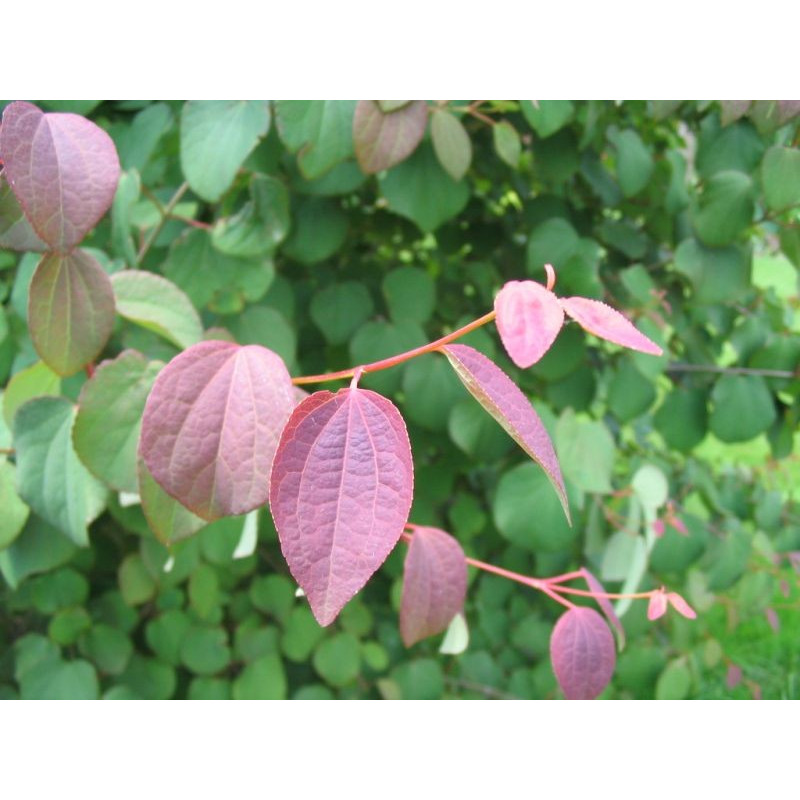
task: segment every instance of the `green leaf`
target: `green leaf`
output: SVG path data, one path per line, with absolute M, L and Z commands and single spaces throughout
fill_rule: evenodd
M 379 187 L 391 211 L 411 220 L 424 232 L 431 232 L 462 212 L 469 199 L 471 191 L 464 181 L 456 182 L 440 165 L 430 144 L 423 142 L 408 159 L 379 178 Z
M 360 167 L 364 173 L 371 174 L 387 170 L 406 159 L 416 148 L 423 137 L 428 123 L 428 104 L 424 101 L 416 101 L 403 104 L 401 108 L 386 110 L 378 102 L 366 100 L 359 102 L 356 108 L 353 124 L 353 135 L 354 149 Z
M 85 577 L 71 568 L 64 568 L 35 578 L 30 584 L 34 607 L 42 614 L 51 615 L 59 610 L 73 606 L 83 605 L 89 597 L 89 583 Z
M 314 652 L 313 665 L 318 674 L 330 685 L 339 688 L 343 687 L 354 681 L 359 675 L 361 663 L 360 645 L 356 637 L 348 633 L 339 633 L 323 640 Z
M 502 120 L 492 127 L 493 139 L 493 144 L 496 152 L 501 159 L 513 169 L 517 169 L 518 167 L 522 149 L 521 141 L 518 133 L 511 123 L 505 120 Z
M 482 407 L 471 400 L 464 400 L 453 405 L 449 413 L 448 428 L 450 438 L 460 449 L 475 460 L 490 462 L 497 460 L 512 449 L 513 441 Z
M 556 427 L 555 439 L 556 447 L 564 476 L 585 492 L 606 493 L 612 491 L 611 480 L 616 452 L 614 441 L 606 426 L 601 422 L 580 420 L 570 408 L 562 414 Z
M 749 250 L 735 245 L 719 248 L 709 248 L 691 237 L 681 242 L 674 254 L 675 268 L 688 277 L 693 286 L 695 302 L 699 305 L 711 305 L 717 303 L 733 302 L 740 299 L 750 289 L 751 271 L 751 254 Z
M 99 479 L 118 491 L 138 493 L 137 451 L 142 415 L 147 397 L 162 364 L 158 362 L 149 362 L 134 351 L 125 351 L 114 360 L 103 362 L 97 369 L 91 379 L 84 384 L 78 403 L 78 411 L 72 433 L 72 440 L 76 453 L 87 468 Z
M 620 132 L 609 132 L 609 137 L 616 149 L 616 171 L 619 184 L 625 197 L 633 197 L 643 190 L 648 184 L 653 173 L 654 163 L 651 153 L 635 130 L 625 130 Z
M 42 258 L 32 278 L 29 291 L 28 320 L 31 337 L 40 356 L 54 371 L 63 376 L 72 375 L 97 357 L 105 345 L 112 331 L 114 320 L 114 293 L 108 276 L 96 259 L 83 250 L 74 250 L 66 254 L 48 253 Z
M 391 671 L 391 679 L 397 684 L 401 699 L 420 700 L 440 699 L 444 693 L 444 676 L 440 663 L 433 659 L 419 659 L 400 664 Z
M 564 100 L 542 101 L 535 102 L 523 99 L 520 103 L 520 108 L 527 121 L 536 132 L 539 137 L 546 138 L 555 133 L 572 120 L 575 110 L 572 102 Z
M 413 359 L 406 368 L 402 384 L 406 399 L 404 408 L 408 418 L 419 425 L 429 430 L 440 431 L 446 429 L 452 405 L 465 397 L 460 383 L 446 359 L 432 356 Z
M 227 640 L 226 632 L 221 628 L 214 628 L 194 627 L 189 630 L 185 636 L 181 649 L 181 659 L 183 664 L 193 672 L 199 675 L 211 675 L 219 672 L 225 668 L 230 661 L 231 655 Z
M 367 322 L 361 326 L 350 341 L 349 349 L 351 362 L 357 364 L 365 364 L 393 356 L 423 345 L 427 342 L 427 337 L 418 324 L 410 322 L 392 323 L 381 320 Z M 399 388 L 405 369 L 401 367 L 365 375 L 360 385 L 383 394 L 391 394 Z
M 136 697 L 144 699 L 165 700 L 171 698 L 174 693 L 177 682 L 175 672 L 173 668 L 154 659 L 145 658 L 138 653 L 134 653 L 126 669 L 118 679 L 120 685 L 129 689 Z
M 61 646 L 73 645 L 81 634 L 88 630 L 91 626 L 91 619 L 85 609 L 80 607 L 59 610 L 51 619 L 48 626 L 48 637 Z
M 296 585 L 287 578 L 281 575 L 267 575 L 256 578 L 251 584 L 249 592 L 249 597 L 254 607 L 281 622 L 285 621 L 296 605 L 296 599 L 295 595 Z
M 4 420 L 9 427 L 13 427 L 14 416 L 19 408 L 30 399 L 42 396 L 59 396 L 61 389 L 61 379 L 43 362 L 39 361 L 15 374 L 11 379 L 5 389 L 2 402 Z
M 129 126 L 121 126 L 119 134 L 115 138 L 121 164 L 124 170 L 137 170 L 141 172 L 152 158 L 163 136 L 172 128 L 174 121 L 172 110 L 166 103 L 160 102 L 148 106 L 140 111 Z
M 131 553 L 122 560 L 118 570 L 118 580 L 120 589 L 124 602 L 130 606 L 140 605 L 153 598 L 157 590 L 156 584 L 141 556 L 137 553 Z
M 118 629 L 106 624 L 100 623 L 94 625 L 82 640 L 80 644 L 81 652 L 95 664 L 102 672 L 114 675 L 118 675 L 124 671 L 133 653 L 133 646 L 127 635 Z
M 750 174 L 760 162 L 764 151 L 764 142 L 749 122 L 743 122 L 720 128 L 713 117 L 705 120 L 700 133 L 695 161 L 698 173 L 702 179 L 707 179 L 719 172 L 727 170 L 735 170 Z
M 200 678 L 193 679 L 189 686 L 188 699 L 193 700 L 231 700 L 231 686 L 229 681 L 223 679 L 213 678 Z
M 556 553 L 570 547 L 578 534 L 578 529 L 569 525 L 557 494 L 552 489 L 552 485 L 543 470 L 533 463 L 523 463 L 506 472 L 500 480 L 492 505 L 493 520 L 501 534 L 514 544 L 530 552 L 540 552 Z M 574 492 L 570 491 L 571 487 L 567 484 L 568 495 L 574 500 Z
M 213 567 L 202 563 L 191 575 L 188 586 L 189 604 L 201 620 L 209 619 L 220 603 L 220 590 L 219 579 Z
M 31 251 L 44 251 L 49 248 L 36 234 L 25 215 L 15 195 L 4 176 L 0 172 L 0 247 L 14 250 Z
M 250 199 L 236 215 L 219 220 L 212 230 L 212 241 L 215 248 L 230 255 L 239 256 L 254 256 L 270 254 L 287 235 L 290 225 L 289 195 L 283 183 L 277 179 L 266 175 L 253 175 L 250 184 Z
M 307 605 L 294 607 L 286 620 L 283 635 L 281 641 L 281 650 L 289 660 L 299 663 L 306 662 L 317 645 L 325 637 L 325 630 L 319 626 Z
M 800 204 L 800 150 L 776 145 L 769 149 L 764 157 L 761 168 L 762 181 L 766 203 L 771 209 L 780 210 L 792 207 Z
M 341 100 L 286 100 L 276 102 L 275 107 L 277 127 L 282 140 L 290 151 L 298 153 L 298 164 L 303 175 L 309 179 L 318 178 L 338 164 L 353 156 L 353 118 L 357 101 Z
M 89 545 L 87 526 L 101 513 L 105 505 L 106 489 L 86 469 L 78 458 L 72 446 L 71 431 L 76 412 L 75 407 L 67 399 L 45 397 L 31 400 L 17 412 L 14 422 L 14 435 L 17 448 L 17 464 L 20 495 L 40 516 L 63 532 L 79 546 Z
M 311 318 L 330 344 L 337 345 L 346 343 L 357 329 L 372 315 L 374 307 L 370 294 L 362 283 L 355 281 L 344 281 L 344 282 L 332 284 L 314 294 L 311 301 L 310 310 Z
M 132 226 L 131 215 L 132 209 L 139 200 L 141 189 L 141 180 L 139 174 L 136 170 L 130 170 L 121 174 L 112 205 L 111 215 L 112 221 L 112 242 L 114 254 L 124 259 L 129 266 L 136 266 L 137 260 L 137 252 L 131 231 Z
M 613 414 L 622 422 L 628 422 L 643 414 L 652 404 L 656 398 L 656 391 L 652 382 L 642 374 L 630 360 L 625 359 L 614 373 L 608 387 L 608 405 Z
M 669 663 L 659 677 L 655 689 L 655 700 L 682 700 L 687 698 L 691 690 L 692 681 L 691 674 L 683 657 Z
M 429 320 L 436 306 L 436 284 L 425 270 L 414 267 L 402 267 L 388 272 L 382 281 L 382 291 L 388 306 L 390 317 L 396 322 L 410 321 L 424 324 Z
M 568 221 L 560 217 L 556 217 L 539 224 L 532 232 L 528 240 L 527 247 L 526 262 L 528 274 L 535 276 L 542 274 L 543 264 L 550 263 L 557 272 L 562 269 L 577 251 L 580 239 L 576 231 Z
M 5 549 L 0 552 L 0 571 L 10 587 L 14 589 L 27 577 L 34 574 L 48 571 L 68 562 L 76 552 L 76 546 L 56 529 L 37 516 L 31 516 L 21 534 Z
M 711 394 L 712 409 L 709 421 L 711 431 L 723 442 L 738 442 L 750 440 L 767 430 L 777 417 L 774 401 L 763 377 L 752 375 L 724 375 L 716 381 Z
M 16 487 L 16 467 L 4 460 L 0 460 L 0 506 L 3 510 L 0 516 L 0 551 L 9 546 L 19 535 L 23 529 L 28 517 L 30 510 L 18 495 Z
M 282 358 L 288 367 L 292 367 L 295 363 L 297 342 L 294 328 L 289 324 L 283 315 L 275 309 L 261 305 L 249 307 L 240 315 L 231 320 L 230 329 L 238 343 L 243 345 L 254 344 L 259 344 L 271 350 Z
M 286 699 L 288 689 L 286 676 L 280 657 L 275 654 L 269 654 L 261 657 L 246 665 L 242 671 L 233 682 L 232 693 L 235 700 L 279 700 Z
M 348 218 L 337 201 L 318 197 L 307 197 L 300 200 L 294 213 L 292 230 L 281 251 L 295 260 L 308 265 L 319 263 L 335 254 L 343 245 L 347 236 Z
M 754 207 L 752 179 L 744 173 L 736 171 L 723 171 L 717 173 L 708 180 L 700 197 L 693 206 L 691 212 L 692 223 L 697 236 L 704 244 L 715 247 L 731 244 L 752 222 Z
M 432 115 L 431 130 L 431 137 L 436 155 L 440 163 L 451 177 L 456 181 L 460 181 L 468 171 L 472 160 L 472 145 L 468 134 L 460 120 L 454 115 L 443 109 L 439 109 Z
M 654 425 L 663 437 L 668 447 L 686 453 L 690 451 L 704 439 L 708 427 L 707 394 L 703 389 L 687 389 L 676 387 L 666 397 L 654 416 Z
M 189 299 L 175 284 L 159 275 L 141 270 L 127 270 L 113 274 L 111 280 L 118 313 L 125 318 L 155 332 L 183 350 L 202 340 L 203 328 L 199 315 Z
M 65 661 L 59 659 L 55 661 L 43 661 L 25 672 L 20 683 L 21 700 L 90 700 L 97 699 L 99 695 L 99 685 L 95 669 L 91 664 L 83 660 Z
M 260 139 L 268 133 L 270 122 L 270 113 L 268 103 L 264 101 L 189 101 L 184 105 L 181 117 L 180 140 L 180 156 L 182 170 L 192 190 L 208 202 L 217 202 L 232 184 L 237 172 Z
M 172 609 L 163 613 L 155 619 L 147 623 L 145 630 L 145 640 L 152 651 L 165 662 L 173 666 L 178 666 L 184 637 L 193 624 L 185 612 L 179 609 Z

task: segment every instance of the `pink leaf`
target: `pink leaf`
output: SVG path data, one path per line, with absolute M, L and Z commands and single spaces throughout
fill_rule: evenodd
M 726 678 L 726 685 L 728 689 L 733 689 L 741 682 L 743 674 L 741 667 L 733 663 L 731 663 L 728 668 Z
M 649 602 L 647 616 L 648 620 L 653 621 L 661 617 L 666 613 L 668 605 L 667 596 L 663 589 L 651 594 Z
M 410 444 L 403 420 L 393 403 L 375 392 L 351 387 L 334 394 L 325 390 L 313 394 L 296 407 L 284 429 L 272 469 L 270 505 L 283 552 L 291 572 L 307 596 L 316 619 L 322 626 L 329 625 L 384 561 L 401 536 L 412 503 L 413 471 Z
M 695 619 L 697 615 L 696 613 L 680 595 L 674 592 L 670 592 L 665 596 L 674 609 L 683 616 L 689 619 Z
M 780 631 L 780 622 L 779 618 L 775 609 L 770 607 L 765 610 L 765 615 L 770 626 L 773 630 L 776 633 Z
M 652 524 L 652 528 L 656 537 L 661 537 L 665 532 L 665 525 L 664 521 L 660 519 L 655 519 Z
M 587 607 L 573 607 L 564 613 L 555 625 L 550 642 L 551 659 L 556 678 L 567 699 L 594 699 L 603 691 L 611 679 L 616 663 L 614 640 L 608 627 L 599 612 Z
M 608 597 L 605 596 L 605 589 L 601 582 L 586 568 L 582 568 L 581 572 L 588 587 L 594 593 L 594 598 L 600 607 L 609 622 L 615 630 L 616 634 L 618 650 L 622 650 L 625 643 L 625 633 L 624 628 L 613 607 Z
M 212 520 L 221 516 L 242 514 L 265 504 L 268 498 L 270 470 L 280 434 L 295 402 L 292 383 L 283 361 L 272 351 L 257 345 L 242 346 L 214 339 L 198 343 L 177 356 L 159 373 L 145 406 L 139 451 L 152 475 L 165 491 L 203 519 Z
M 505 284 L 495 299 L 496 323 L 502 341 L 506 350 L 514 363 L 521 368 L 527 368 L 541 359 L 554 342 L 563 324 L 564 312 L 556 296 L 550 291 L 534 281 L 511 281 Z
M 455 615 L 462 610 L 466 593 L 467 579 L 467 564 L 463 550 L 455 538 L 441 530 L 427 527 L 415 527 L 405 562 L 402 600 L 400 612 L 400 631 L 405 644 L 408 648 L 418 641 L 446 630 Z
M 77 250 L 67 254 L 47 253 L 37 266 L 30 284 L 28 303 L 28 323 L 34 346 L 44 362 L 61 376 L 72 375 L 97 357 L 105 345 L 112 332 L 115 316 L 115 303 L 112 285 L 108 276 L 97 261 L 85 251 Z
M 75 114 L 59 113 L 44 113 L 28 102 L 14 102 L 5 108 L 0 129 L 0 153 L 4 161 L 6 176 L 29 221 L 40 238 L 58 252 L 66 252 L 74 248 L 95 225 L 111 205 L 119 179 L 120 167 L 114 143 L 106 133 L 92 122 Z
M 388 169 L 404 160 L 416 149 L 423 137 L 427 126 L 428 110 L 426 101 L 414 101 L 397 110 L 385 113 L 376 101 L 367 100 L 357 103 L 353 120 L 353 141 L 356 157 L 363 172 L 370 174 Z
M 531 458 L 542 467 L 556 490 L 568 520 L 570 516 L 567 496 L 555 450 L 546 429 L 527 398 L 511 379 L 487 357 L 467 345 L 447 345 L 442 349 L 459 377 L 469 391 Z
M 581 297 L 561 298 L 560 302 L 565 312 L 587 331 L 599 337 L 628 348 L 653 355 L 660 356 L 663 352 L 659 346 L 643 334 L 622 314 L 600 301 Z
M 678 517 L 673 515 L 667 519 L 667 522 L 680 534 L 684 536 L 689 536 L 688 530 L 684 522 Z

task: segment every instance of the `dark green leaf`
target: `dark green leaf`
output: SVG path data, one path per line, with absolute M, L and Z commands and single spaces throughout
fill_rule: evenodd
M 723 375 L 715 384 L 711 394 L 712 408 L 709 422 L 712 432 L 724 442 L 735 442 L 746 441 L 766 431 L 776 418 L 777 414 L 772 396 L 763 377 L 751 375 Z

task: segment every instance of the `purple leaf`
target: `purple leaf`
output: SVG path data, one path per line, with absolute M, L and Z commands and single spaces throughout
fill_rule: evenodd
M 521 368 L 527 368 L 541 359 L 554 342 L 563 324 L 564 312 L 555 294 L 534 281 L 511 281 L 505 284 L 495 299 L 496 322 L 499 333 L 506 350 L 514 363 Z
M 455 615 L 462 610 L 466 593 L 467 581 L 467 562 L 463 551 L 457 540 L 449 534 L 436 528 L 424 527 L 415 527 L 405 562 L 402 600 L 400 612 L 400 630 L 406 648 L 421 640 L 446 630 Z
M 76 372 L 95 359 L 102 350 L 112 332 L 115 314 L 114 294 L 109 277 L 95 259 L 84 251 L 76 250 L 69 254 L 47 253 L 36 268 L 30 284 L 28 308 L 28 323 L 34 346 L 44 362 L 60 375 L 67 376 Z
M 410 444 L 403 420 L 393 403 L 375 392 L 350 387 L 334 394 L 325 390 L 313 394 L 296 407 L 283 432 L 272 469 L 270 505 L 284 556 L 294 577 L 307 596 L 319 625 L 329 625 L 384 561 L 401 536 L 410 509 L 413 487 L 413 470 Z
M 732 662 L 728 668 L 726 678 L 726 685 L 728 689 L 733 689 L 741 682 L 743 675 L 741 667 Z
M 4 173 L 0 170 L 0 247 L 13 250 L 42 252 L 48 249 L 47 245 L 38 237 L 25 216 L 17 199 L 4 177 Z
M 649 354 L 660 356 L 663 352 L 659 346 L 639 331 L 635 327 L 626 317 L 601 301 L 580 297 L 560 298 L 560 302 L 566 313 L 591 334 L 628 348 Z
M 152 475 L 166 492 L 203 519 L 212 520 L 221 516 L 242 514 L 265 504 L 269 494 L 269 475 L 280 433 L 295 403 L 292 383 L 283 361 L 274 352 L 257 345 L 243 346 L 215 340 L 198 343 L 177 356 L 159 373 L 145 406 L 139 451 Z
M 0 152 L 4 161 L 6 176 L 29 221 L 40 238 L 56 251 L 66 252 L 74 248 L 95 225 L 111 205 L 120 175 L 120 166 L 114 143 L 104 131 L 88 120 L 75 114 L 61 113 L 44 113 L 28 102 L 14 102 L 5 108 L 0 129 Z
M 573 607 L 564 613 L 556 624 L 551 637 L 550 646 L 551 659 L 556 678 L 567 699 L 593 699 L 600 695 L 611 679 L 616 663 L 614 640 L 608 627 L 599 612 L 587 607 Z
M 553 444 L 543 424 L 527 398 L 511 379 L 486 356 L 466 345 L 447 345 L 442 349 L 462 382 L 483 407 L 545 472 L 556 490 L 568 520 L 570 519 L 569 505 L 563 480 Z
M 355 153 L 360 167 L 367 174 L 376 173 L 388 169 L 404 160 L 414 151 L 423 138 L 427 124 L 428 113 L 427 104 L 423 101 L 414 101 L 388 113 L 384 112 L 376 101 L 359 101 L 353 119 L 353 136 Z
M 618 649 L 621 651 L 625 644 L 625 633 L 624 628 L 611 603 L 608 597 L 605 596 L 605 589 L 601 582 L 587 569 L 584 567 L 581 572 L 587 585 L 591 591 L 595 593 L 594 598 L 600 607 L 607 619 L 614 629 L 616 636 Z

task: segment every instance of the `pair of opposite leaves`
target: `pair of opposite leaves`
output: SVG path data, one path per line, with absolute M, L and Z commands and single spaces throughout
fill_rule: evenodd
M 244 513 L 269 502 L 286 560 L 320 624 L 330 624 L 350 598 L 359 591 L 396 545 L 406 525 L 413 495 L 413 467 L 408 435 L 400 413 L 387 398 L 354 385 L 338 392 L 319 391 L 297 403 L 297 395 L 282 359 L 264 347 L 209 340 L 180 353 L 158 376 L 144 410 L 140 452 L 151 474 L 167 492 L 204 519 Z M 507 283 L 496 300 L 498 329 L 514 362 L 526 364 L 539 359 L 554 340 L 563 322 L 563 308 L 592 333 L 644 352 L 660 353 L 660 349 L 619 313 L 598 301 L 581 298 L 557 299 L 550 290 L 531 281 Z M 441 348 L 467 389 L 545 471 L 569 514 L 565 489 L 552 442 L 529 401 L 509 377 L 486 357 L 465 345 L 448 345 Z

